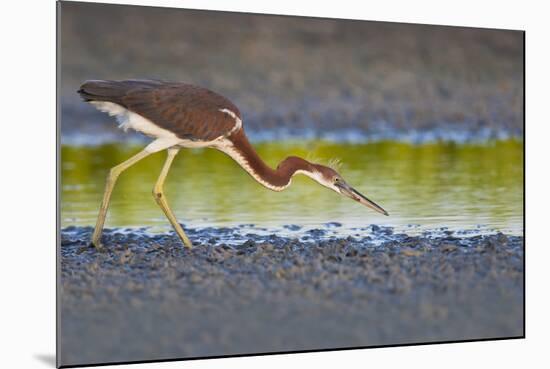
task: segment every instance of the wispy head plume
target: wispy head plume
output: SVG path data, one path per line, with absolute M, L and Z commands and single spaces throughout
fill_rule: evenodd
M 342 163 L 340 159 L 338 158 L 331 158 L 328 162 L 327 166 L 333 169 L 334 170 L 338 171 L 341 169 L 342 165 Z
M 306 160 L 312 163 L 324 165 L 334 170 L 339 171 L 342 167 L 343 164 L 339 158 L 332 158 L 328 160 L 317 157 L 313 154 L 309 152 L 306 157 Z
M 312 152 L 308 152 L 306 158 L 306 160 L 310 162 L 311 163 L 316 163 L 318 164 L 322 162 L 322 161 L 319 157 L 315 156 Z

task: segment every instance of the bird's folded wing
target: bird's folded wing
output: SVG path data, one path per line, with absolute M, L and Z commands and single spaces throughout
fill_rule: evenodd
M 200 141 L 210 141 L 227 134 L 236 126 L 239 115 L 237 108 L 228 100 L 208 90 L 190 85 L 168 84 L 163 86 L 140 87 L 129 89 L 120 99 L 121 104 L 130 110 L 142 116 L 155 124 L 176 134 L 179 138 Z M 233 116 L 223 111 L 224 109 L 233 112 Z

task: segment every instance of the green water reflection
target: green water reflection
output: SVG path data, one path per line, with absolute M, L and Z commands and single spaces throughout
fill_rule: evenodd
M 262 143 L 256 145 L 258 152 L 272 167 L 288 155 L 314 157 L 326 162 L 331 158 L 340 158 L 344 164 L 340 172 L 348 182 L 387 210 L 392 216 L 385 217 L 320 186 L 303 176 L 296 176 L 291 187 L 280 193 L 269 191 L 255 182 L 229 158 L 215 149 L 182 150 L 175 161 L 166 184 L 166 194 L 180 221 L 188 226 L 226 226 L 251 222 L 262 227 L 279 227 L 286 224 L 296 224 L 308 227 L 318 227 L 322 223 L 339 221 L 347 228 L 376 224 L 393 226 L 399 229 L 419 230 L 446 227 L 457 229 L 489 228 L 515 234 L 522 234 L 523 202 L 523 158 L 522 141 L 502 141 L 481 145 L 432 144 L 416 145 L 392 142 L 361 144 L 344 144 L 328 142 L 295 142 Z M 61 226 L 94 224 L 108 170 L 141 149 L 137 146 L 104 145 L 91 147 L 62 146 Z M 151 196 L 151 190 L 165 158 L 165 153 L 159 153 L 145 159 L 122 174 L 115 189 L 106 226 L 151 226 L 153 230 L 168 230 L 167 222 Z M 411 229 L 410 224 L 421 225 Z

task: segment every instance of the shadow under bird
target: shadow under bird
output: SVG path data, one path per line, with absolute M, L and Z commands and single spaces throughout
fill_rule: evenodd
M 158 179 L 153 188 L 153 195 L 183 243 L 190 248 L 192 244 L 174 215 L 163 192 L 163 186 L 172 162 L 181 148 L 199 148 L 208 147 L 217 149 L 228 155 L 235 161 L 255 180 L 270 190 L 281 191 L 289 186 L 294 175 L 303 174 L 329 189 L 348 197 L 384 215 L 389 215 L 385 210 L 346 183 L 340 174 L 332 168 L 294 156 L 287 157 L 274 170 L 261 159 L 247 139 L 243 128 L 241 115 L 237 107 L 226 98 L 207 89 L 189 84 L 151 80 L 91 80 L 85 82 L 78 91 L 82 98 L 100 110 L 116 117 L 122 130 L 133 129 L 155 139 L 140 152 L 110 170 L 97 221 L 92 237 L 92 245 L 101 249 L 101 236 L 111 195 L 117 179 L 123 171 L 149 155 L 167 149 L 167 157 Z

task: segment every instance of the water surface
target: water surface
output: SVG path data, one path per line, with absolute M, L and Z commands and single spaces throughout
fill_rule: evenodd
M 176 159 L 166 182 L 166 195 L 180 222 L 189 227 L 226 226 L 253 224 L 256 229 L 278 230 L 282 233 L 299 235 L 307 229 L 329 227 L 341 234 L 356 234 L 371 224 L 394 227 L 397 231 L 411 234 L 440 229 L 478 233 L 498 231 L 518 235 L 523 231 L 523 142 L 514 140 L 477 144 L 436 143 L 417 145 L 399 142 L 382 142 L 363 144 L 348 144 L 320 141 L 305 141 L 261 143 L 255 145 L 260 155 L 273 167 L 288 155 L 297 155 L 327 163 L 332 158 L 339 158 L 343 164 L 340 171 L 346 181 L 391 213 L 389 217 L 378 214 L 313 182 L 308 177 L 296 176 L 288 189 L 279 193 L 269 191 L 254 181 L 227 156 L 213 149 L 182 150 Z M 108 169 L 123 161 L 142 148 L 131 144 L 109 144 L 98 146 L 62 146 L 61 227 L 74 226 L 94 225 Z M 165 159 L 165 153 L 158 153 L 143 160 L 122 174 L 113 195 L 106 227 L 148 227 L 151 232 L 162 232 L 170 230 L 169 224 L 153 199 L 151 191 Z

